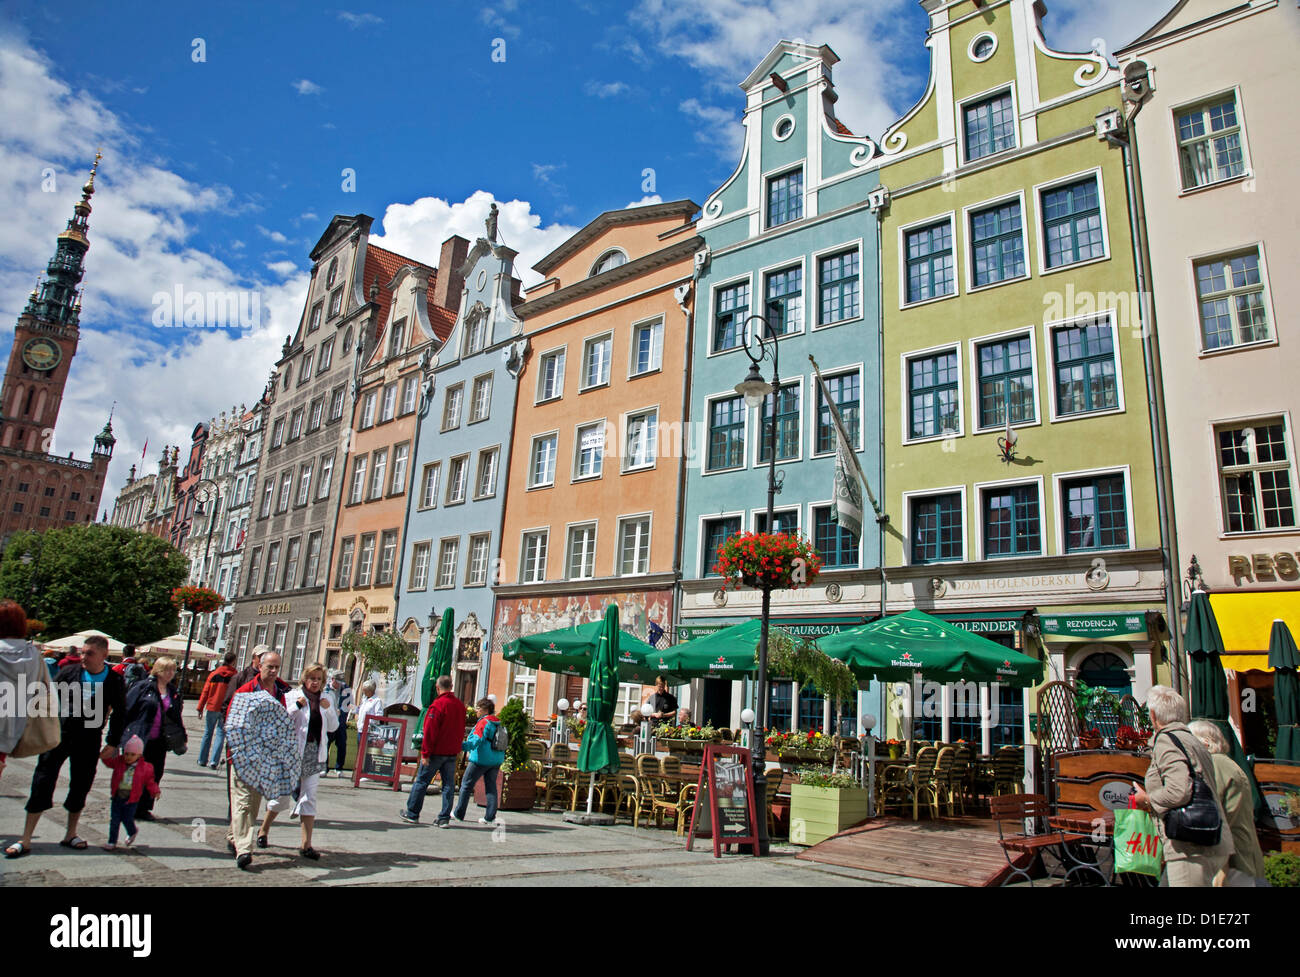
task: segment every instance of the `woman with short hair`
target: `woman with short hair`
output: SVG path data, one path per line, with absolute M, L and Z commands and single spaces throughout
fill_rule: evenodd
M 1234 850 L 1219 884 L 1234 887 L 1254 887 L 1265 876 L 1264 857 L 1254 824 L 1253 795 L 1249 775 L 1230 757 L 1228 744 L 1218 727 L 1206 720 L 1197 720 L 1189 725 L 1188 729 L 1204 746 L 1210 755 L 1218 787 L 1217 795 L 1230 827 Z
M 1203 887 L 1212 885 L 1215 876 L 1226 864 L 1233 851 L 1233 840 L 1221 805 L 1214 768 L 1209 754 L 1187 727 L 1188 709 L 1186 701 L 1170 687 L 1156 685 L 1149 690 L 1147 703 L 1154 731 L 1151 743 L 1152 757 L 1145 779 L 1145 789 L 1138 788 L 1135 797 L 1136 805 L 1152 811 L 1163 846 L 1168 885 L 1172 887 Z M 1165 815 L 1190 803 L 1193 796 L 1193 771 L 1206 782 L 1214 796 L 1221 823 L 1218 842 L 1212 846 L 1167 838 Z
M 42 683 L 45 677 L 45 664 L 40 652 L 28 639 L 27 619 L 24 609 L 13 600 L 0 601 L 0 680 L 16 691 L 23 687 L 29 688 Z M 0 710 L 0 773 L 3 772 L 8 754 L 17 746 L 26 727 L 25 709 Z
M 298 789 L 292 798 L 287 796 L 268 801 L 267 810 L 257 841 L 258 847 L 266 847 L 270 827 L 279 811 L 292 806 L 290 818 L 301 818 L 301 842 L 299 853 L 306 858 L 317 861 L 321 856 L 312 845 L 314 824 L 317 813 L 317 792 L 321 773 L 325 768 L 328 751 L 328 736 L 338 728 L 338 714 L 332 697 L 325 689 L 327 671 L 323 665 L 317 663 L 308 666 L 301 675 L 298 695 L 286 695 L 286 708 L 297 737 L 297 746 L 302 763 Z
M 126 727 L 124 739 L 136 734 L 145 743 L 143 756 L 153 767 L 155 783 L 160 783 L 163 776 L 168 750 L 166 732 L 168 720 L 183 730 L 182 711 L 182 697 L 174 680 L 179 666 L 175 659 L 163 655 L 154 661 L 148 679 L 136 682 L 126 690 Z M 154 796 L 147 792 L 140 799 L 135 816 L 137 820 L 153 821 Z

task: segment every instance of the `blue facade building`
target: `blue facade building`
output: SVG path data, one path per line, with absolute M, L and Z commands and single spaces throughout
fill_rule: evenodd
M 401 618 L 426 622 L 420 641 L 420 671 L 428 661 L 429 644 L 446 609 L 454 611 L 456 642 L 451 666 L 457 695 L 466 703 L 486 694 L 494 594 L 501 543 L 501 528 L 518 377 L 526 347 L 521 321 L 513 313 L 518 285 L 512 271 L 516 252 L 496 241 L 495 219 L 489 218 L 488 236 L 477 239 L 464 262 L 464 289 L 456 322 L 444 345 L 431 358 L 424 379 L 415 444 L 414 483 L 409 496 L 398 597 Z
M 814 356 L 851 435 L 856 434 L 860 467 L 878 486 L 881 467 L 880 322 L 877 226 L 868 198 L 879 185 L 873 140 L 852 134 L 836 117 L 831 68 L 839 59 L 829 47 L 780 41 L 741 85 L 746 95 L 744 149 L 736 172 L 706 200 L 697 228 L 706 246 L 697 256 L 696 311 L 689 404 L 695 438 L 687 476 L 684 508 L 680 639 L 759 616 L 761 594 L 749 588 L 721 592 L 712 570 L 716 548 L 735 532 L 767 529 L 768 428 L 775 422 L 778 480 L 773 531 L 798 532 L 814 540 L 826 567 L 811 587 L 772 593 L 773 622 L 805 636 L 829 633 L 879 614 L 880 537 L 869 519 L 860 539 L 832 521 L 836 436 L 808 355 Z M 780 390 L 759 409 L 748 409 L 736 389 L 751 365 L 744 351 L 747 331 L 765 328 L 753 316 L 763 316 L 779 352 Z M 771 683 L 770 727 L 792 729 L 833 728 L 832 706 L 816 691 L 778 680 Z M 693 684 L 695 717 L 735 728 L 749 691 L 722 679 Z M 843 711 L 846 732 L 857 732 L 857 712 L 877 713 L 878 695 L 867 691 Z M 772 361 L 762 364 L 764 379 L 772 377 Z

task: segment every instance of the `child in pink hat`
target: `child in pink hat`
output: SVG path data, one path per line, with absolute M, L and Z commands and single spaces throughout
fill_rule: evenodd
M 103 848 L 108 851 L 115 851 L 120 827 L 124 825 L 127 831 L 125 847 L 129 848 L 133 845 L 138 833 L 134 817 L 138 803 L 146 789 L 156 800 L 162 792 L 156 781 L 153 765 L 142 759 L 144 744 L 139 736 L 133 735 L 123 745 L 120 753 L 112 759 L 107 759 L 102 762 L 113 771 L 110 785 L 111 809 L 108 843 Z

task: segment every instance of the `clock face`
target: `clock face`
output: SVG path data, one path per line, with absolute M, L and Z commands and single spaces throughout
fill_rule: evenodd
M 43 371 L 50 370 L 58 365 L 62 357 L 62 353 L 58 344 L 47 338 L 37 337 L 27 341 L 23 347 L 22 356 L 25 363 L 32 369 Z

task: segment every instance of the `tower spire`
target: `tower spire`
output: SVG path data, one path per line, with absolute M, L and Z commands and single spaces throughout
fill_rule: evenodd
M 95 191 L 94 181 L 103 151 L 97 151 L 87 182 L 83 185 L 81 198 L 74 206 L 74 214 L 68 221 L 66 229 L 58 236 L 54 255 L 47 266 L 47 276 L 39 282 L 37 290 L 29 300 L 25 312 L 45 321 L 62 326 L 76 327 L 79 319 L 79 299 L 75 291 L 84 274 L 83 259 L 89 247 L 88 232 L 88 219 L 92 210 L 90 199 Z

